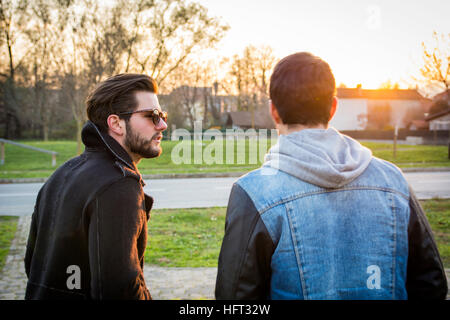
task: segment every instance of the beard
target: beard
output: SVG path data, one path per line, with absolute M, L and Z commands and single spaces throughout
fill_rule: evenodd
M 146 139 L 142 137 L 136 132 L 134 132 L 128 122 L 126 122 L 126 134 L 124 143 L 131 152 L 140 156 L 143 158 L 154 158 L 159 156 L 162 152 L 161 146 L 152 146 L 151 142 L 161 134 L 157 133 L 150 139 Z

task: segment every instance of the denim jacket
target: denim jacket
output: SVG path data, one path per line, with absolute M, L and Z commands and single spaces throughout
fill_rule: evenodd
M 428 222 L 400 170 L 392 164 L 372 156 L 370 151 L 351 138 L 344 136 L 331 128 L 326 130 L 308 129 L 286 136 L 281 136 L 278 143 L 270 150 L 263 167 L 240 178 L 233 187 L 228 206 L 224 238 L 220 255 L 216 288 L 216 299 L 376 299 L 445 298 L 447 286 L 444 270 Z

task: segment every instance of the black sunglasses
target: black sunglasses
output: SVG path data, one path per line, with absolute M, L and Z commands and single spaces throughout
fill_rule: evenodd
M 117 115 L 125 115 L 137 113 L 149 112 L 151 114 L 147 115 L 152 118 L 154 124 L 157 125 L 160 121 L 160 119 L 167 123 L 167 120 L 168 116 L 167 112 L 158 110 L 159 109 L 145 109 L 141 110 L 125 112 L 122 112 Z

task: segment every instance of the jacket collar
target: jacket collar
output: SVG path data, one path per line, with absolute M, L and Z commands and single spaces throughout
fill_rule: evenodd
M 117 160 L 124 165 L 129 169 L 133 171 L 140 176 L 140 174 L 137 168 L 129 155 L 123 147 L 113 138 L 109 134 L 101 132 L 96 125 L 92 122 L 88 120 L 84 126 L 81 134 L 82 140 L 86 147 L 91 148 L 102 148 L 106 150 Z

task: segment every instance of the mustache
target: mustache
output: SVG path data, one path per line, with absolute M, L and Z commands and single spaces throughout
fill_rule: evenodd
M 160 133 L 155 133 L 151 139 L 152 140 L 156 139 L 160 137 L 162 138 L 162 134 Z

